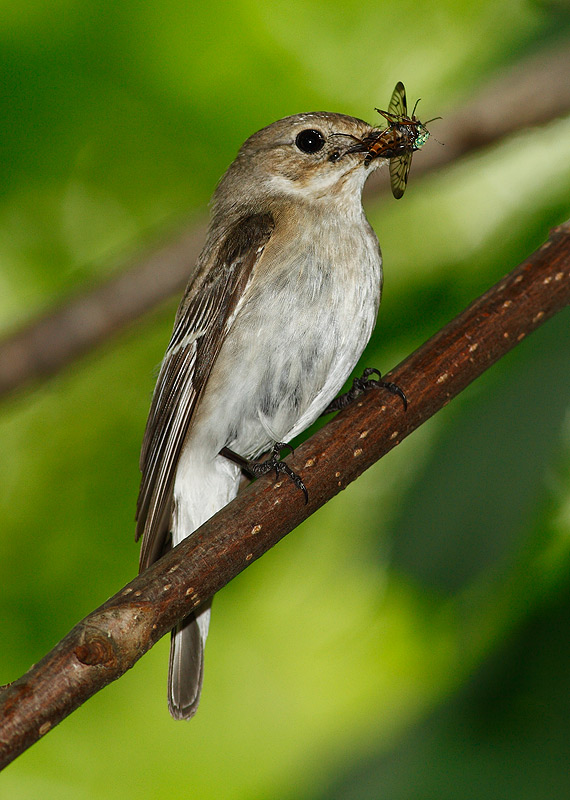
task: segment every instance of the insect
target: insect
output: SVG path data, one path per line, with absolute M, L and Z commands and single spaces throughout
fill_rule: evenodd
M 419 99 L 415 104 L 410 118 L 407 114 L 407 105 L 405 88 L 401 80 L 395 86 L 387 111 L 376 109 L 388 122 L 388 127 L 373 136 L 366 138 L 363 143 L 368 151 L 365 161 L 367 165 L 374 157 L 382 157 L 390 159 L 389 169 L 392 193 L 397 200 L 403 196 L 407 184 L 413 152 L 420 149 L 427 141 L 430 135 L 425 125 L 440 117 L 433 118 L 424 124 L 414 115 Z

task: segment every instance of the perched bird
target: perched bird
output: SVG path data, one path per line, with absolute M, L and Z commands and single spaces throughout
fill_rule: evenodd
M 367 141 L 379 131 L 360 119 L 324 112 L 291 115 L 253 134 L 240 149 L 213 196 L 210 227 L 196 269 L 177 312 L 172 337 L 161 366 L 143 442 L 140 465 L 142 478 L 137 510 L 137 538 L 142 536 L 141 571 L 203 524 L 237 495 L 243 465 L 269 451 L 274 456 L 251 473 L 258 474 L 276 466 L 278 449 L 308 427 L 330 404 L 357 362 L 373 330 L 381 296 L 382 268 L 379 244 L 360 203 L 362 190 L 368 175 L 386 159 L 369 157 L 367 146 L 355 153 L 355 142 Z M 202 685 L 204 648 L 211 610 L 208 602 L 175 628 L 171 641 L 168 699 L 170 712 L 175 719 L 190 718 L 197 710 Z

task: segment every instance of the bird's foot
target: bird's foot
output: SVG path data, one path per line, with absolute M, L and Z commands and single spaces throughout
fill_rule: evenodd
M 305 503 L 308 503 L 308 491 L 301 477 L 292 470 L 285 462 L 280 460 L 280 453 L 282 449 L 287 448 L 293 453 L 293 448 L 288 443 L 278 442 L 273 445 L 268 458 L 262 461 L 247 460 L 226 447 L 221 450 L 220 454 L 240 466 L 243 471 L 254 477 L 260 477 L 275 469 L 276 479 L 281 474 L 287 475 L 299 489 L 303 491 L 305 498 Z
M 323 415 L 344 409 L 354 400 L 367 390 L 374 388 L 382 388 L 401 398 L 405 411 L 407 408 L 407 399 L 405 394 L 401 388 L 396 384 L 382 380 L 381 374 L 376 368 L 366 368 L 360 378 L 354 378 L 352 388 L 332 401 L 327 408 L 323 411 Z M 378 378 L 370 378 L 372 374 L 377 374 Z

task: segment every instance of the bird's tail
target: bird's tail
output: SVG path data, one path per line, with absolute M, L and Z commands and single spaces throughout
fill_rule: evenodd
M 238 491 L 240 480 L 240 468 L 221 456 L 210 459 L 198 459 L 191 449 L 181 456 L 174 491 L 174 508 L 172 537 L 174 546 L 191 534 L 234 498 Z M 196 713 L 200 699 L 203 677 L 204 647 L 208 632 L 211 604 L 211 599 L 187 617 L 172 630 L 168 682 L 168 702 L 171 715 L 176 719 L 189 719 Z
M 174 719 L 190 719 L 196 712 L 200 698 L 203 678 L 204 648 L 210 619 L 211 601 L 209 601 L 196 612 L 187 617 L 172 630 L 171 641 L 168 680 L 168 702 L 169 710 Z

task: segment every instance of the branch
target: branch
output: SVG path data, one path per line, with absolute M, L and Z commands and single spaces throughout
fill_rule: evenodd
M 91 350 L 182 289 L 190 276 L 204 239 L 204 222 L 186 230 L 170 243 L 149 254 L 127 270 L 94 288 L 89 287 L 5 338 L 0 344 L 0 397 L 31 381 L 49 377 L 83 354 Z M 462 155 L 492 143 L 522 128 L 545 123 L 570 112 L 570 82 L 567 77 L 570 54 L 567 47 L 536 55 L 518 64 L 484 89 L 462 109 L 437 123 L 437 136 L 446 146 L 428 148 L 414 160 L 413 171 L 415 176 L 453 162 Z M 385 177 L 375 173 L 367 184 L 366 198 L 384 193 L 389 185 Z
M 55 374 L 72 362 L 99 345 L 174 294 L 179 293 L 193 271 L 205 237 L 206 226 L 203 221 L 183 232 L 171 242 L 160 247 L 126 270 L 95 287 L 90 287 L 65 300 L 62 304 L 33 320 L 0 342 L 0 397 L 34 380 L 45 378 Z
M 303 476 L 309 492 L 309 504 L 290 480 L 273 484 L 269 478 L 259 479 L 201 528 L 79 623 L 48 655 L 0 694 L 0 768 L 6 765 L 100 689 L 123 674 L 169 630 L 373 464 L 530 333 L 570 302 L 570 222 L 554 230 L 544 245 L 396 368 L 388 377 L 403 388 L 410 404 L 404 414 L 399 397 L 369 391 L 302 445 L 288 463 Z

